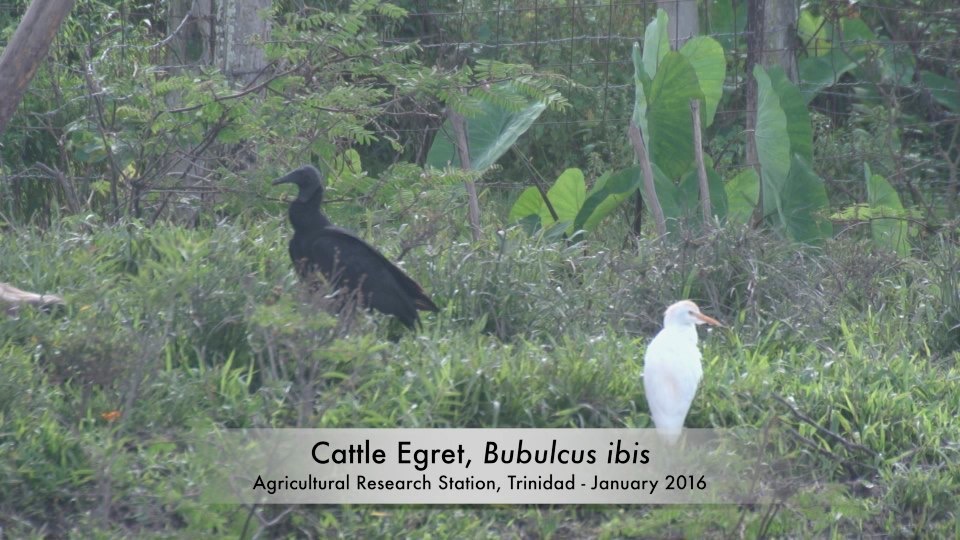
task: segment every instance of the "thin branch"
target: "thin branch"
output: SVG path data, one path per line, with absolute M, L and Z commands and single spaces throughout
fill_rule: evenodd
M 193 15 L 193 14 L 196 9 L 196 0 L 194 0 L 179 24 L 168 36 L 148 48 L 148 49 L 152 49 L 160 47 L 168 43 L 179 33 L 186 23 Z
M 867 447 L 849 440 L 823 426 L 811 418 L 800 411 L 786 400 L 777 394 L 772 394 L 773 399 L 784 405 L 796 418 L 812 426 L 819 432 L 835 440 L 851 451 L 860 451 L 865 453 L 874 458 L 879 458 L 879 454 L 873 450 Z
M 64 192 L 68 208 L 72 214 L 77 214 L 80 210 L 80 203 L 73 184 L 71 180 L 66 177 L 63 172 L 57 169 L 37 161 L 34 165 L 56 180 Z
M 645 197 L 645 202 L 650 208 L 654 218 L 657 229 L 658 236 L 663 237 L 667 235 L 666 223 L 662 208 L 656 193 L 654 175 L 647 151 L 644 143 L 642 134 L 637 126 L 631 120 L 628 132 L 629 137 L 633 145 L 636 156 L 641 165 L 644 178 L 644 182 L 643 186 Z
M 88 47 L 86 51 L 86 61 L 83 76 L 89 90 L 95 113 L 97 130 L 112 173 L 110 179 L 110 198 L 113 205 L 113 220 L 118 220 L 120 216 L 120 207 L 118 189 L 118 184 L 121 178 L 127 179 L 118 163 L 108 136 L 108 128 L 105 109 L 103 102 L 103 90 L 93 76 L 92 50 Z
M 463 116 L 458 113 L 449 107 L 449 116 L 454 133 L 460 162 L 462 170 L 471 170 L 471 159 L 469 154 L 469 150 L 466 127 L 466 121 Z M 474 241 L 480 241 L 482 232 L 480 222 L 480 215 L 478 197 L 476 189 L 476 183 L 472 180 L 467 180 L 464 182 L 468 197 L 468 218 Z
M 712 220 L 712 213 L 708 179 L 705 167 L 702 145 L 702 138 L 700 118 L 700 100 L 690 100 L 690 106 L 693 122 L 694 151 L 699 179 L 701 205 L 704 230 L 708 229 Z
M 543 179 L 539 173 L 533 166 L 525 155 L 515 146 L 512 149 L 516 155 L 520 158 L 525 167 L 530 171 L 533 177 L 535 186 L 536 186 L 554 222 L 558 222 L 559 218 L 557 213 L 550 200 L 547 194 L 547 190 Z
M 243 97 L 249 94 L 254 93 L 267 86 L 273 81 L 296 71 L 301 68 L 304 64 L 299 64 L 289 69 L 278 73 L 274 76 L 264 82 L 235 93 L 223 96 L 214 95 L 213 101 L 218 103 Z M 174 109 L 169 109 L 159 112 L 155 115 L 154 120 L 162 114 L 167 113 L 176 113 L 191 112 L 199 109 L 207 105 L 207 103 L 200 104 Z

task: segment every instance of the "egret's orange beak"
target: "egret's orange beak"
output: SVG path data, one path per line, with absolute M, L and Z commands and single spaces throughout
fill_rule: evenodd
M 715 326 L 724 327 L 724 325 L 715 319 L 701 313 L 697 313 L 693 312 L 695 313 L 691 313 L 694 317 L 705 323 Z

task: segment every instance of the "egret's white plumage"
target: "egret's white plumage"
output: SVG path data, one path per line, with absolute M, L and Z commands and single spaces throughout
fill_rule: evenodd
M 698 339 L 696 325 L 705 323 L 717 326 L 722 326 L 718 321 L 701 313 L 697 305 L 691 301 L 685 300 L 672 305 L 665 311 L 663 328 L 650 343 L 645 354 L 644 365 L 644 388 L 651 415 L 658 432 L 670 443 L 675 443 L 678 438 L 702 376 L 701 355 L 697 345 Z

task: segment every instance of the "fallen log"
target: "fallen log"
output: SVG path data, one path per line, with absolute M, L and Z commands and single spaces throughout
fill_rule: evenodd
M 44 311 L 50 311 L 53 306 L 65 304 L 63 298 L 57 295 L 51 294 L 39 294 L 22 290 L 6 283 L 0 282 L 0 311 L 6 312 L 8 316 L 16 316 L 22 305 L 32 305 Z

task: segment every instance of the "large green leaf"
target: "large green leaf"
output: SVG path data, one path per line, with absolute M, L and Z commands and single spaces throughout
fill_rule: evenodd
M 510 210 L 508 217 L 511 222 L 519 221 L 530 216 L 537 216 L 538 222 L 541 208 L 545 206 L 543 199 L 539 191 L 536 187 L 527 187 L 521 194 Z
M 807 8 L 801 11 L 797 27 L 798 35 L 802 41 L 804 48 L 803 52 L 809 57 L 816 57 L 825 55 L 829 53 L 831 49 L 831 43 L 828 34 L 830 27 L 826 22 L 825 17 L 813 15 Z
M 923 84 L 930 92 L 934 100 L 955 113 L 960 113 L 960 84 L 956 81 L 947 78 L 926 70 L 921 70 L 920 74 L 920 78 Z
M 796 241 L 811 244 L 818 244 L 824 239 L 832 236 L 832 224 L 828 217 L 829 203 L 825 186 L 823 181 L 799 154 L 792 154 L 790 170 L 782 196 L 782 218 L 785 229 L 789 237 Z
M 558 220 L 554 220 L 549 208 L 536 187 L 530 187 L 525 190 L 521 194 L 510 210 L 508 219 L 513 222 L 529 223 L 532 217 L 536 217 L 536 222 L 544 229 L 549 231 L 571 234 L 575 229 L 574 224 L 584 205 L 586 197 L 586 190 L 583 172 L 575 167 L 566 170 L 561 174 L 547 193 L 547 197 L 557 215 Z M 578 224 L 576 229 L 581 228 Z
M 635 42 L 633 46 L 632 55 L 635 72 L 635 103 L 631 120 L 640 130 L 643 135 L 645 142 L 649 137 L 649 133 L 647 125 L 647 108 L 646 89 L 650 86 L 652 79 L 647 76 L 642 66 L 642 63 L 639 44 Z
M 704 100 L 703 94 L 700 90 L 696 73 L 687 58 L 680 53 L 671 51 L 664 57 L 652 82 L 648 98 L 647 119 L 649 131 L 649 139 L 645 141 L 649 149 L 651 161 L 657 164 L 668 177 L 677 178 L 688 169 L 693 160 L 692 121 L 689 104 L 692 99 Z
M 471 169 L 483 170 L 495 163 L 535 121 L 546 107 L 546 103 L 531 100 L 528 106 L 516 112 L 511 112 L 490 102 L 484 102 L 481 107 L 483 113 L 475 117 L 466 118 L 469 153 L 471 157 Z M 459 155 L 454 144 L 454 134 L 451 123 L 448 119 L 435 138 L 427 157 L 427 164 L 437 168 L 460 165 Z M 504 92 L 508 83 L 504 83 L 504 87 L 497 90 Z
M 678 184 L 661 175 L 657 187 L 665 217 L 667 225 L 667 229 L 671 232 L 676 232 L 689 227 L 696 221 L 698 196 L 697 192 L 693 190 L 691 184 Z M 665 200 L 668 204 L 663 204 Z
M 908 87 L 912 87 L 916 65 L 916 59 L 912 50 L 908 44 L 895 42 L 887 38 L 879 38 L 881 50 L 880 59 L 880 67 L 881 81 L 885 84 L 890 84 Z
M 642 174 L 639 166 L 633 166 L 616 172 L 603 175 L 597 182 L 587 197 L 574 222 L 574 230 L 595 230 L 598 224 L 636 191 L 641 183 Z
M 634 69 L 634 73 L 635 79 L 639 80 L 643 78 L 650 79 L 650 78 L 646 73 L 643 67 L 642 60 L 642 50 L 640 45 L 637 41 L 632 44 L 631 57 Z
M 682 228 L 699 224 L 703 221 L 700 208 L 699 182 L 696 173 L 686 175 L 679 184 L 667 177 L 654 163 L 653 168 L 656 194 L 664 214 L 669 232 L 675 232 Z M 716 205 L 713 211 L 715 215 L 726 211 L 725 195 L 723 191 L 722 178 L 708 168 L 708 184 L 711 194 L 711 201 Z M 639 192 L 647 204 L 644 192 L 640 190 Z
M 877 40 L 877 36 L 869 27 L 863 19 L 859 18 L 847 18 L 845 17 L 840 19 L 841 26 L 843 32 L 842 37 L 845 47 L 852 47 L 855 49 L 854 54 L 867 54 L 868 48 L 873 46 Z
M 656 16 L 647 26 L 644 36 L 644 42 L 642 50 L 639 43 L 634 42 L 632 50 L 632 58 L 634 67 L 635 97 L 635 103 L 632 116 L 632 121 L 640 130 L 645 141 L 649 141 L 649 132 L 647 122 L 647 94 L 653 78 L 657 71 L 660 60 L 669 50 L 669 40 L 667 30 L 667 14 L 659 9 Z
M 548 191 L 547 196 L 557 215 L 559 222 L 570 222 L 570 227 L 566 232 L 573 233 L 573 223 L 586 198 L 586 189 L 584 177 L 582 171 L 576 168 L 571 168 L 564 171 Z M 546 228 L 553 224 L 554 220 L 545 204 L 540 209 L 541 224 Z
M 788 135 L 786 114 L 780 104 L 780 98 L 774 90 L 770 78 L 759 63 L 753 70 L 758 86 L 757 122 L 754 136 L 761 168 L 762 198 L 762 210 L 764 217 L 774 217 L 782 226 L 781 201 L 791 164 L 790 140 Z
M 871 210 L 871 233 L 875 245 L 890 250 L 903 257 L 908 256 L 910 250 L 908 241 L 909 223 L 904 219 L 906 214 L 898 193 L 883 176 L 872 174 L 868 165 L 864 163 L 864 169 L 868 198 L 868 204 Z
M 799 86 L 804 99 L 808 103 L 822 90 L 837 83 L 842 75 L 857 68 L 867 60 L 875 57 L 878 50 L 876 46 L 877 37 L 861 19 L 842 18 L 839 25 L 842 30 L 843 46 L 826 45 L 827 31 L 832 28 L 833 24 L 821 25 L 822 17 L 815 17 L 803 11 L 799 23 L 801 36 L 805 43 L 809 43 L 806 57 L 799 59 L 798 68 L 800 81 Z M 817 28 L 821 28 L 814 40 L 810 42 L 810 34 Z M 829 36 L 831 40 L 835 40 L 834 36 Z
M 858 62 L 852 58 L 847 52 L 840 48 L 835 48 L 823 56 L 801 58 L 798 62 L 798 70 L 800 81 L 800 90 L 805 102 L 809 103 L 820 91 L 837 83 L 842 75 L 858 66 Z
M 784 76 L 780 68 L 773 68 L 772 77 L 758 64 L 753 71 L 758 84 L 758 111 L 755 135 L 758 157 L 761 165 L 762 207 L 764 217 L 785 230 L 789 237 L 800 242 L 815 243 L 832 234 L 832 226 L 826 215 L 829 205 L 823 181 L 810 167 L 808 158 L 812 153 L 809 118 L 800 95 Z
M 774 92 L 779 96 L 779 103 L 785 114 L 787 125 L 787 133 L 789 140 L 791 153 L 798 154 L 808 162 L 812 163 L 813 159 L 812 140 L 812 131 L 809 114 L 805 103 L 796 87 L 790 81 L 781 67 L 776 66 L 771 68 L 768 72 Z
M 670 50 L 668 30 L 669 18 L 664 10 L 658 9 L 654 20 L 649 23 L 645 30 L 642 58 L 642 63 L 645 74 L 649 79 L 653 79 L 658 71 L 660 62 Z
M 675 231 L 682 227 L 701 226 L 703 221 L 700 198 L 699 176 L 695 169 L 691 169 L 683 177 L 679 183 L 674 183 L 661 174 L 657 179 L 657 189 L 669 230 Z M 708 187 L 711 200 L 711 210 L 714 216 L 722 217 L 726 215 L 727 207 L 722 178 L 711 167 L 707 167 Z
M 736 36 L 742 36 L 745 29 L 747 12 L 744 0 L 708 0 L 706 4 L 708 17 L 706 21 L 708 28 L 702 33 L 717 37 L 725 50 L 732 51 L 737 46 Z
M 681 48 L 679 52 L 688 59 L 696 74 L 700 89 L 704 96 L 704 104 L 702 108 L 704 129 L 712 124 L 722 94 L 726 68 L 726 62 L 723 49 L 719 42 L 710 37 L 698 36 L 686 42 Z
M 842 18 L 840 24 L 842 31 L 842 46 L 836 46 L 834 50 L 842 50 L 848 59 L 853 60 L 859 66 L 876 57 L 880 50 L 877 45 L 878 37 L 861 18 Z M 835 43 L 839 40 L 834 38 Z
M 709 156 L 705 156 L 705 165 L 712 215 L 722 220 L 727 216 L 728 204 L 726 193 L 722 177 L 713 169 L 713 164 Z M 680 182 L 681 190 L 685 198 L 684 203 L 688 206 L 687 215 L 693 217 L 695 222 L 702 223 L 702 213 L 700 199 L 699 174 L 695 167 L 690 169 Z
M 668 228 L 672 231 L 676 229 L 677 222 L 685 213 L 682 205 L 679 201 L 684 200 L 680 191 L 680 187 L 663 173 L 655 163 L 651 165 L 654 175 L 654 188 L 662 210 L 667 221 Z M 647 200 L 646 194 L 642 188 L 639 192 L 643 200 L 646 207 L 650 208 L 650 201 Z
M 877 36 L 869 26 L 861 18 L 843 18 L 842 23 L 844 49 L 851 59 L 859 63 L 854 75 L 859 79 L 876 83 L 909 86 L 912 82 L 916 65 L 914 54 L 908 45 L 894 42 L 885 37 Z
M 725 188 L 728 205 L 727 220 L 732 223 L 744 224 L 748 223 L 759 199 L 760 185 L 760 179 L 754 168 L 750 167 L 743 170 L 726 183 Z

